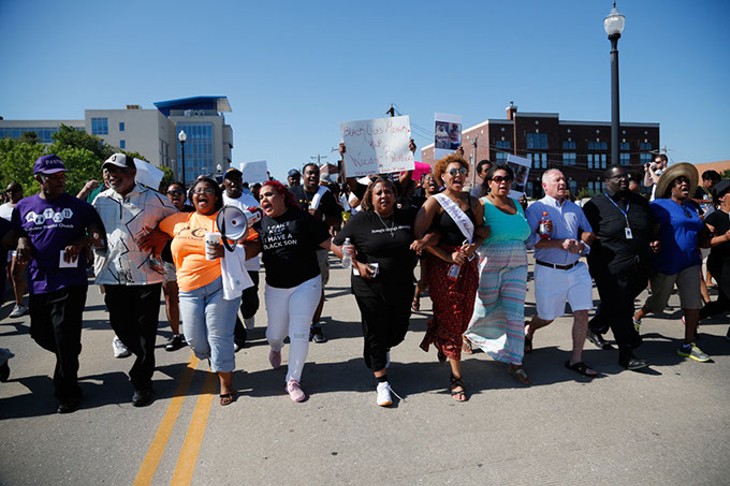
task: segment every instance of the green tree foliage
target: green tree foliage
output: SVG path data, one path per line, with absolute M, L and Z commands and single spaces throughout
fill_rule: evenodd
M 730 169 L 728 169 L 723 172 L 721 176 L 724 179 L 730 179 Z
M 144 156 L 136 152 L 122 151 L 106 143 L 100 138 L 61 124 L 59 131 L 53 134 L 53 143 L 48 146 L 38 142 L 34 132 L 27 132 L 20 140 L 0 139 L 0 186 L 4 189 L 11 181 L 17 181 L 23 186 L 25 195 L 30 195 L 38 192 L 39 186 L 32 173 L 35 160 L 42 155 L 54 153 L 63 160 L 67 168 L 67 192 L 75 196 L 87 181 L 93 179 L 100 180 L 102 176 L 101 163 L 116 152 L 122 152 L 131 157 L 145 160 Z

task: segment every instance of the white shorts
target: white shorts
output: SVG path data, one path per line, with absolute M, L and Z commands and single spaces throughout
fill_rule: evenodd
M 554 320 L 564 314 L 566 301 L 573 311 L 593 309 L 592 286 L 592 280 L 585 262 L 579 262 L 576 266 L 567 270 L 556 269 L 536 264 L 534 268 L 535 294 L 538 318 L 548 321 Z

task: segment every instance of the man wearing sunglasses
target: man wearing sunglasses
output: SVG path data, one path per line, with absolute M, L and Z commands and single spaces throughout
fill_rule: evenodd
M 567 199 L 567 181 L 562 172 L 556 169 L 550 169 L 543 173 L 541 184 L 546 196 L 528 207 L 526 214 L 532 233 L 528 241 L 528 247 L 535 247 L 535 265 L 534 274 L 537 315 L 532 318 L 526 329 L 525 347 L 532 350 L 532 338 L 536 330 L 548 325 L 563 314 L 566 302 L 570 303 L 574 319 L 572 332 L 573 344 L 571 358 L 565 362 L 565 367 L 589 378 L 597 377 L 598 373 L 582 362 L 582 353 L 588 327 L 588 311 L 593 308 L 592 281 L 586 264 L 580 261 L 581 256 L 588 254 L 590 250 L 589 244 L 594 240 L 591 226 L 580 207 Z M 548 217 L 549 237 L 538 234 L 540 223 L 546 212 Z
M 166 241 L 153 240 L 152 231 L 162 219 L 178 212 L 166 196 L 135 182 L 136 167 L 133 159 L 120 152 L 108 158 L 102 165 L 103 175 L 109 188 L 98 195 L 93 203 L 105 226 L 108 249 L 104 252 L 97 252 L 95 261 L 96 283 L 104 286 L 105 292 L 104 296 L 113 330 L 122 342 L 136 357 L 135 361 L 129 373 L 134 390 L 132 402 L 135 407 L 145 406 L 152 402 L 152 377 L 155 366 L 154 350 L 159 318 L 160 296 L 164 270 L 158 258 Z
M 595 316 L 590 322 L 587 339 L 601 349 L 614 349 L 602 336 L 611 328 L 619 349 L 619 365 L 630 370 L 638 370 L 649 366 L 647 361 L 634 355 L 633 350 L 641 344 L 641 339 L 632 322 L 635 298 L 646 288 L 651 268 L 651 253 L 659 250 L 658 243 L 654 238 L 653 217 L 647 200 L 629 189 L 629 174 L 624 167 L 613 166 L 605 171 L 606 192 L 593 197 L 583 208 L 597 238 L 588 257 L 588 264 L 600 295 L 600 304 Z

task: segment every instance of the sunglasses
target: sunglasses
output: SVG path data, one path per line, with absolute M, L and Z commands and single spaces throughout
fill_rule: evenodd
M 501 183 L 503 181 L 508 182 L 512 182 L 514 178 L 513 177 L 508 175 L 509 176 L 493 176 L 490 180 L 497 183 Z
M 464 175 L 468 174 L 467 173 L 467 169 L 463 167 L 462 167 L 458 169 L 450 169 L 448 173 L 453 177 L 454 177 L 459 174 Z
M 180 196 L 184 194 L 184 192 L 180 190 L 169 190 L 171 191 L 167 191 L 167 195 L 176 196 Z

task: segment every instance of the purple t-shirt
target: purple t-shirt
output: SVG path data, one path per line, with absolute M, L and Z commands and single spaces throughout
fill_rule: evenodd
M 90 204 L 65 193 L 51 202 L 41 198 L 37 194 L 20 200 L 13 211 L 12 222 L 14 227 L 23 229 L 28 236 L 33 246 L 32 259 L 28 266 L 30 277 L 29 287 L 32 294 L 40 294 L 47 293 L 67 287 L 87 284 L 86 263 L 87 259 L 84 251 L 79 255 L 78 262 L 74 267 L 60 268 L 61 252 L 66 246 L 85 234 L 86 228 L 91 225 L 102 226 L 97 213 Z

